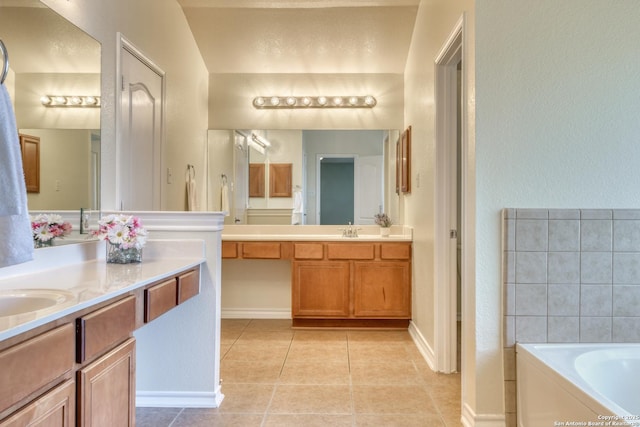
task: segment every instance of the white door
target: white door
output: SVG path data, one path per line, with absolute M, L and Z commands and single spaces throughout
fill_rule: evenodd
M 121 210 L 160 210 L 161 162 L 161 147 L 163 126 L 162 122 L 163 90 L 163 73 L 129 46 L 123 45 L 120 50 L 121 58 L 121 129 L 119 149 L 119 190 Z
M 374 224 L 374 214 L 382 212 L 384 204 L 383 196 L 384 182 L 384 166 L 383 156 L 359 156 L 356 161 L 355 168 L 355 193 L 354 202 L 355 224 Z

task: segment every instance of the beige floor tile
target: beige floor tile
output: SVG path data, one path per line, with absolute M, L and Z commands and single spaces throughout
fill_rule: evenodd
M 143 427 L 167 427 L 170 425 L 183 409 L 181 408 L 156 408 L 136 407 L 136 426 Z
M 222 381 L 226 384 L 230 383 L 234 384 L 243 383 L 268 383 L 273 384 L 278 380 L 283 364 L 282 362 L 266 362 L 235 360 L 223 360 L 221 363 L 221 371 L 220 376 Z
M 203 410 L 192 409 L 188 409 L 181 413 L 171 427 L 209 427 L 213 426 L 236 427 L 260 427 L 265 416 L 261 414 L 229 414 Z
M 292 322 L 290 319 L 254 319 L 247 325 L 246 330 L 249 331 L 253 331 L 257 330 L 262 331 L 290 331 Z
M 350 391 L 349 386 L 335 385 L 277 385 L 271 404 L 268 410 L 269 414 L 352 414 L 352 409 Z
M 225 356 L 232 347 L 233 343 L 221 342 L 220 353 L 220 357 L 221 361 Z
M 423 386 L 407 386 L 387 385 L 381 386 L 353 385 L 353 395 L 355 412 L 362 414 L 410 414 L 439 415 L 430 396 Z
M 342 343 L 347 341 L 347 331 L 323 330 L 295 330 L 293 342 L 319 342 L 323 343 L 328 342 L 335 342 Z
M 415 415 L 405 414 L 383 415 L 379 414 L 373 415 L 360 415 L 356 415 L 356 426 L 361 427 L 436 427 L 445 427 L 446 425 L 440 417 L 436 415 Z
M 279 362 L 283 363 L 287 355 L 289 348 L 289 344 L 278 342 L 267 344 L 262 341 L 259 341 L 255 343 L 238 343 L 232 346 L 230 350 L 225 355 L 224 360 L 236 360 L 268 362 Z
M 366 361 L 362 362 L 352 361 L 350 365 L 352 384 L 358 384 L 381 385 L 385 384 L 392 385 L 422 385 L 422 380 L 414 366 L 413 362 L 398 361 L 390 363 L 388 362 L 376 362 Z
M 300 414 L 269 414 L 264 425 L 267 427 L 353 427 L 353 419 L 352 415 L 326 415 L 322 414 L 318 415 Z
M 346 359 L 341 362 L 325 362 L 321 363 L 313 362 L 298 362 L 286 361 L 279 380 L 279 384 L 337 384 L 348 385 L 350 380 L 349 371 L 349 365 Z
M 349 357 L 351 362 L 385 362 L 389 363 L 396 362 L 411 362 L 412 360 L 403 343 L 395 342 L 383 342 L 379 343 L 363 342 L 349 342 Z
M 267 384 L 231 384 L 223 383 L 222 388 L 222 392 L 225 396 L 219 408 L 208 410 L 201 410 L 208 412 L 233 413 L 260 414 L 265 413 L 272 397 L 275 386 Z
M 290 343 L 293 338 L 294 332 L 285 330 L 279 331 L 245 330 L 240 336 L 236 342 L 239 344 L 256 343 L 261 342 L 270 344 L 273 343 Z
M 328 343 L 310 342 L 294 341 L 289 350 L 287 357 L 287 361 L 308 362 L 314 361 L 319 363 L 330 362 L 340 362 L 348 360 L 348 356 L 347 343 L 327 342 Z
M 411 342 L 412 340 L 410 334 L 405 330 L 348 330 L 348 338 L 351 343 L 355 341 L 362 342 Z

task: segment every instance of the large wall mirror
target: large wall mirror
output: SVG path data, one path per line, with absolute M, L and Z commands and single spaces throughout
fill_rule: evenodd
M 395 144 L 399 135 L 398 130 L 209 130 L 209 210 L 220 210 L 227 205 L 229 212 L 226 222 L 230 224 L 294 224 L 307 225 L 360 224 L 373 224 L 373 214 L 384 211 L 393 215 L 397 213 L 397 197 L 393 182 L 395 178 Z M 272 196 L 269 183 L 275 179 L 272 165 L 290 165 L 290 197 Z M 263 194 L 251 188 L 258 180 L 265 183 Z M 254 173 L 264 173 L 264 177 L 255 177 Z
M 84 96 L 100 96 L 101 44 L 37 0 L 10 1 L 0 0 L 0 20 L 1 36 L 9 51 L 10 63 L 10 74 L 5 83 L 13 100 L 19 133 L 39 138 L 39 191 L 28 192 L 28 207 L 33 211 L 78 210 L 82 208 L 99 209 L 100 189 L 100 107 L 45 107 L 40 99 L 45 95 Z

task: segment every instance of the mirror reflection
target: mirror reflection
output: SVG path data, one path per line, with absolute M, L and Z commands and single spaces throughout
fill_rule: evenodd
M 390 191 L 389 176 L 394 178 L 395 152 L 393 148 L 400 132 L 396 130 L 209 130 L 209 210 L 222 210 L 227 205 L 229 214 L 224 221 L 229 224 L 294 224 L 307 225 L 360 224 L 374 224 L 373 215 L 382 211 L 395 212 L 396 194 Z M 283 187 L 289 191 L 284 197 L 278 189 Z M 265 183 L 262 192 L 259 182 Z
M 31 144 L 31 157 L 25 162 L 25 172 L 34 183 L 28 186 L 28 206 L 31 211 L 77 210 L 81 208 L 98 209 L 100 197 L 100 107 L 45 107 L 40 99 L 45 95 L 82 96 L 100 96 L 100 44 L 95 40 L 38 1 L 25 0 L 18 2 L 0 1 L 0 26 L 3 40 L 9 49 L 10 61 L 9 75 L 5 83 L 13 101 L 19 133 L 28 137 Z

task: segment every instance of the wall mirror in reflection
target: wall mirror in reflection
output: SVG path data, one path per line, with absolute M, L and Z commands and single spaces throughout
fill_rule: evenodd
M 77 210 L 82 208 L 99 209 L 100 193 L 100 117 L 99 97 L 89 103 L 83 100 L 70 99 L 76 96 L 100 97 L 101 47 L 97 41 L 38 1 L 25 0 L 20 2 L 0 1 L 0 20 L 1 36 L 9 51 L 10 61 L 10 71 L 5 84 L 13 101 L 19 133 L 25 137 L 29 145 L 24 163 L 28 188 L 28 206 L 31 211 Z M 68 107 L 55 100 L 44 101 L 43 96 L 66 96 Z

